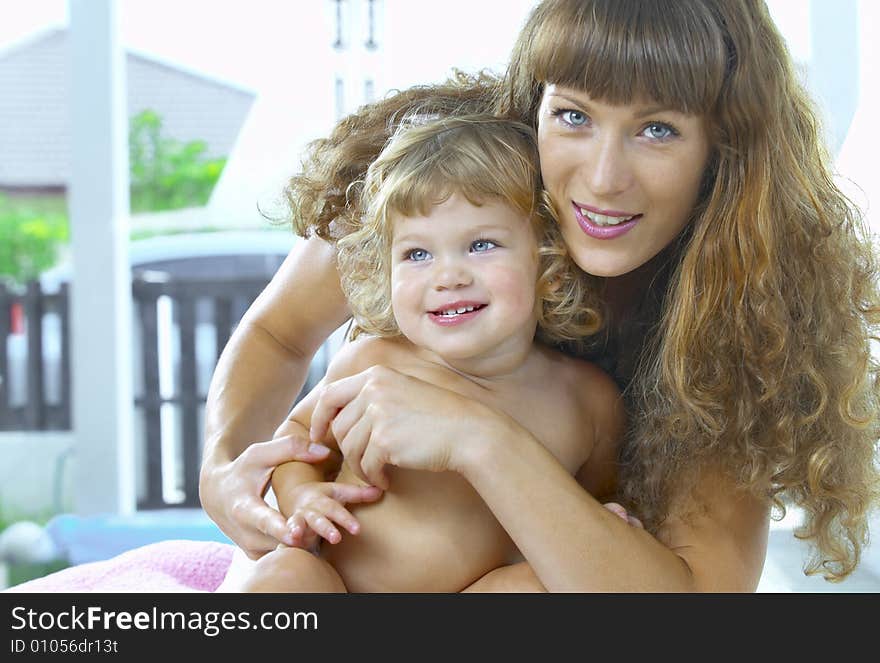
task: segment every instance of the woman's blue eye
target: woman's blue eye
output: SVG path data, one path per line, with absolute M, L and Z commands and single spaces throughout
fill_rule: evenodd
M 572 126 L 581 126 L 587 123 L 587 116 L 582 112 L 575 110 L 562 110 L 559 114 L 564 122 Z
M 663 123 L 655 122 L 646 126 L 642 133 L 646 137 L 657 140 L 664 140 L 678 135 L 678 133 L 672 126 Z
M 406 259 L 413 261 L 422 261 L 426 260 L 430 258 L 429 252 L 423 249 L 412 249 L 406 253 Z
M 566 125 L 573 127 L 579 127 L 588 123 L 589 117 L 584 113 L 578 110 L 561 108 L 557 108 L 550 111 L 551 115 L 558 118 Z
M 482 252 L 487 251 L 498 246 L 490 240 L 477 240 L 472 243 L 471 248 L 472 252 Z

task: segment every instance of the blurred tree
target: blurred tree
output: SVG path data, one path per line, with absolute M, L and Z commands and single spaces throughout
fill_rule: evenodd
M 60 247 L 68 241 L 68 224 L 66 215 L 62 212 L 50 212 L 33 208 L 0 195 L 0 279 L 14 283 L 23 283 L 36 277 L 39 273 L 55 264 Z
M 204 155 L 208 145 L 203 141 L 192 141 L 185 143 L 163 136 L 161 118 L 155 111 L 145 110 L 132 118 L 129 137 L 131 188 L 131 208 L 133 212 L 169 210 L 206 204 L 226 162 L 225 158 L 208 159 Z

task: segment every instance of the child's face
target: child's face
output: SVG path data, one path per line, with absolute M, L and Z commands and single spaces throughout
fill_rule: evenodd
M 531 346 L 535 331 L 535 290 L 538 268 L 535 237 L 528 218 L 500 200 L 491 200 L 478 207 L 456 194 L 432 209 L 428 216 L 395 218 L 392 246 L 391 281 L 393 311 L 400 330 L 415 345 L 432 350 L 445 359 L 468 359 Z

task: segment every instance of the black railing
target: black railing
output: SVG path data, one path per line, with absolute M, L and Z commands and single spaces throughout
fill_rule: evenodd
M 0 283 L 0 431 L 19 430 L 69 430 L 71 426 L 68 293 L 67 284 L 63 284 L 57 293 L 43 293 L 37 281 L 29 283 L 23 291 L 13 291 Z M 44 327 L 51 327 L 55 332 L 47 340 Z M 32 352 L 30 348 L 42 348 L 41 352 Z
M 134 331 L 135 407 L 140 422 L 138 438 L 143 467 L 139 467 L 138 508 L 199 507 L 198 480 L 202 443 L 202 415 L 207 389 L 216 362 L 241 316 L 269 281 L 263 278 L 197 280 L 176 278 L 154 281 L 136 277 L 132 287 L 135 327 Z M 0 431 L 71 430 L 70 343 L 67 284 L 54 294 L 42 293 L 38 282 L 32 282 L 22 292 L 0 287 Z M 326 349 L 317 356 L 303 392 L 312 387 L 323 374 L 327 357 Z M 168 477 L 168 467 L 174 467 L 175 476 Z

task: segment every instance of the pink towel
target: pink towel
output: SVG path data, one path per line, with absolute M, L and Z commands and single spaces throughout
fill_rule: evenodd
M 118 555 L 107 560 L 83 564 L 58 571 L 50 575 L 23 583 L 5 590 L 9 592 L 50 593 L 104 592 L 115 593 L 147 593 L 212 592 L 220 585 L 231 562 L 234 546 L 212 541 L 168 540 L 143 546 Z

